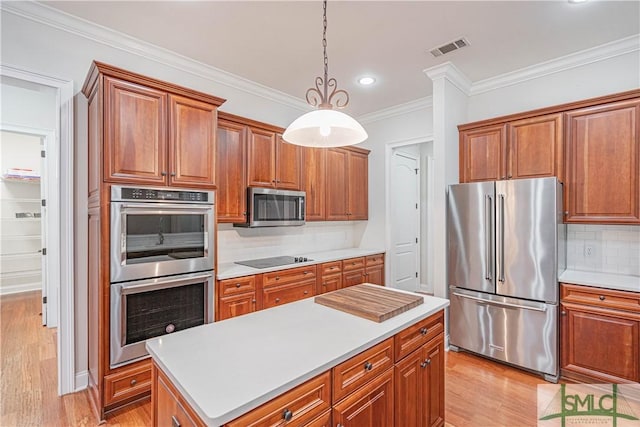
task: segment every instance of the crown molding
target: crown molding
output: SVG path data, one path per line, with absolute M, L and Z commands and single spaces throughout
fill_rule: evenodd
M 7 12 L 41 24 L 139 56 L 190 74 L 199 77 L 213 81 L 218 84 L 242 91 L 305 112 L 310 110 L 309 105 L 303 100 L 266 86 L 192 59 L 174 52 L 143 41 L 125 34 L 74 16 L 37 2 L 5 2 L 0 2 L 0 9 L 3 13 Z
M 419 110 L 432 107 L 433 103 L 433 96 L 428 96 L 390 107 L 362 115 L 357 117 L 357 120 L 362 124 L 366 124 L 410 113 Z
M 451 62 L 446 62 L 424 70 L 422 71 L 433 81 L 441 78 L 445 78 L 451 82 L 455 86 L 462 91 L 465 95 L 469 96 L 472 85 L 471 80 Z
M 470 92 L 471 96 L 514 85 L 538 78 L 619 56 L 634 52 L 640 50 L 640 33 L 632 36 L 587 49 L 580 51 L 551 60 L 482 80 L 473 83 Z

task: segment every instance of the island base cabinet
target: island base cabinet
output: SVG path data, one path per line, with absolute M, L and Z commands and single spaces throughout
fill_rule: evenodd
M 152 370 L 153 381 L 152 386 L 152 425 L 155 427 L 206 427 L 205 423 L 198 417 L 183 399 L 170 381 L 160 369 L 154 363 Z
M 392 367 L 368 383 L 349 395 L 333 406 L 333 424 L 337 426 L 346 427 L 385 427 L 394 425 L 394 373 Z

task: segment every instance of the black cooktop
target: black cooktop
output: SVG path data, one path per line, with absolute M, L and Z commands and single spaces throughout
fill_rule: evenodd
M 313 261 L 313 260 L 302 256 L 298 257 L 288 256 L 279 256 L 277 257 L 263 258 L 259 259 L 240 261 L 234 262 L 237 264 L 243 265 L 258 269 L 267 268 L 291 264 Z

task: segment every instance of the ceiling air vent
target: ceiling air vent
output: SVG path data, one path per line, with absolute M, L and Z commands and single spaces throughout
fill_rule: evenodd
M 469 45 L 469 42 L 465 38 L 461 38 L 456 40 L 436 48 L 430 50 L 430 52 L 435 58 L 440 56 Z

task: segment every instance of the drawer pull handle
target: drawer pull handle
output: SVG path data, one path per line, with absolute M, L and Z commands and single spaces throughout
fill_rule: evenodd
M 306 275 L 310 273 L 308 271 L 304 271 L 303 274 Z
M 603 301 L 605 300 L 605 296 L 604 295 L 600 295 L 599 298 L 602 302 Z
M 281 277 L 277 276 L 276 275 L 275 280 L 280 280 L 280 278 Z
M 275 303 L 279 303 L 280 302 L 280 298 L 276 298 L 275 301 Z
M 326 287 L 327 285 L 327 283 L 322 283 L 322 286 Z
M 303 295 L 307 295 L 308 293 L 308 292 L 306 289 L 303 293 L 305 294 Z
M 293 414 L 291 410 L 285 409 L 283 413 L 283 419 L 288 422 L 289 421 L 291 421 L 293 417 Z
M 242 285 L 239 283 L 237 283 L 235 284 L 236 288 L 238 288 Z
M 424 327 L 420 329 L 421 336 L 422 335 L 426 335 L 428 332 L 428 328 L 426 327 Z
M 372 363 L 368 362 L 367 361 L 364 365 L 364 369 L 367 371 L 371 371 L 373 367 Z
M 561 311 L 561 315 L 565 316 L 566 315 L 566 311 L 562 310 L 564 311 Z
M 431 359 L 429 358 L 427 359 L 425 359 L 424 362 L 422 362 L 420 366 L 422 367 L 420 368 L 426 368 L 426 366 L 427 366 L 431 363 Z
M 255 304 L 256 303 L 256 299 L 252 299 L 252 303 Z
M 172 427 L 181 427 L 181 425 L 180 423 L 175 416 L 172 416 L 171 419 L 172 423 Z
M 133 387 L 137 384 L 137 380 L 136 379 L 132 379 L 130 382 L 130 386 Z

